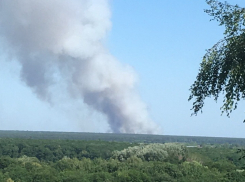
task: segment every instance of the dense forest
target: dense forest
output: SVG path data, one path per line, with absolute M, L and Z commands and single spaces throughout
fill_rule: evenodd
M 143 143 L 169 143 L 176 142 L 194 144 L 223 144 L 228 143 L 236 146 L 245 145 L 245 138 L 236 138 L 214 137 L 209 137 L 189 136 L 185 136 L 163 135 L 154 135 L 140 134 L 106 133 L 97 133 L 75 132 L 60 132 L 38 131 L 14 131 L 0 130 L 0 138 L 12 138 L 35 139 L 48 139 L 71 140 L 94 140 L 113 141 L 120 142 Z
M 53 139 L 12 138 L 0 137 L 0 181 L 29 182 L 46 182 L 44 181 L 61 182 L 92 181 L 96 182 L 103 181 L 113 182 L 118 181 L 126 182 L 131 181 L 137 182 L 168 181 L 172 182 L 211 181 L 245 181 L 245 161 L 241 158 L 243 154 L 238 152 L 244 146 L 233 143 L 213 144 L 199 144 L 192 141 L 188 143 L 172 142 L 158 143 L 154 142 L 150 143 L 107 141 L 99 139 L 95 140 Z M 133 135 L 138 142 L 143 135 Z

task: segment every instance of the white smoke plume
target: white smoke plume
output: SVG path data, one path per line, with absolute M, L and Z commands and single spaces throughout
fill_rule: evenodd
M 149 118 L 146 106 L 140 99 L 135 89 L 136 80 L 136 76 L 133 70 L 128 66 L 124 65 L 119 62 L 108 52 L 103 43 L 107 33 L 111 27 L 110 16 L 111 16 L 109 4 L 108 0 L 0 0 L 0 44 L 5 53 L 19 61 L 21 68 L 20 78 L 36 93 L 38 97 L 44 100 L 50 100 L 53 85 L 65 82 L 71 97 L 82 99 L 84 103 L 107 116 L 109 125 L 112 131 L 118 133 L 158 133 L 158 128 L 154 122 Z

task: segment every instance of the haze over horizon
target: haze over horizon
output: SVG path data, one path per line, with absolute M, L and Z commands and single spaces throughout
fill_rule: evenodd
M 65 131 L 102 132 L 131 133 L 155 133 L 167 135 L 209 136 L 232 137 L 245 137 L 245 126 L 242 122 L 245 117 L 244 108 L 245 104 L 241 102 L 236 111 L 232 113 L 230 119 L 220 113 L 220 101 L 216 104 L 212 98 L 206 101 L 203 114 L 191 117 L 191 102 L 187 101 L 189 94 L 189 88 L 194 81 L 196 77 L 201 59 L 207 49 L 222 38 L 223 28 L 218 26 L 218 22 L 210 22 L 210 17 L 202 11 L 208 7 L 204 1 L 192 2 L 182 2 L 175 0 L 170 2 L 146 1 L 139 3 L 126 0 L 122 2 L 102 0 L 98 2 L 93 0 L 51 1 L 13 1 L 1 0 L 0 5 L 0 26 L 5 27 L 0 30 L 1 45 L 0 54 L 1 65 L 0 70 L 0 130 Z M 230 0 L 230 4 L 238 4 L 245 7 L 245 2 L 240 0 Z

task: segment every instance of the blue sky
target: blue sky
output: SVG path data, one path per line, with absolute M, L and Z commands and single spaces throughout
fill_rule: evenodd
M 245 126 L 242 122 L 245 117 L 244 103 L 240 103 L 237 110 L 232 113 L 229 119 L 225 115 L 221 116 L 220 108 L 222 99 L 216 103 L 212 99 L 207 99 L 202 114 L 190 117 L 191 113 L 190 110 L 192 103 L 188 102 L 189 88 L 194 81 L 197 74 L 200 62 L 206 50 L 222 38 L 223 28 L 218 26 L 218 22 L 210 21 L 210 17 L 202 11 L 208 7 L 204 0 L 192 1 L 183 1 L 177 0 L 165 1 L 153 0 L 149 1 L 115 0 L 111 2 L 112 20 L 112 28 L 107 37 L 105 43 L 110 52 L 121 62 L 131 65 L 136 71 L 139 78 L 138 87 L 138 91 L 142 99 L 148 106 L 149 112 L 152 119 L 164 129 L 162 134 L 170 135 L 210 136 L 229 137 L 245 137 Z M 79 131 L 92 132 L 106 132 L 108 127 L 106 122 L 101 114 L 95 112 L 91 112 L 89 108 L 80 101 L 74 101 L 70 102 L 65 99 L 57 104 L 51 105 L 40 100 L 33 94 L 31 90 L 22 83 L 18 75 L 19 74 L 20 66 L 14 62 L 7 62 L 8 58 L 4 56 L 4 52 L 2 52 L 0 74 L 0 129 L 23 130 Z M 242 0 L 229 0 L 230 4 L 238 4 L 245 7 L 245 2 Z

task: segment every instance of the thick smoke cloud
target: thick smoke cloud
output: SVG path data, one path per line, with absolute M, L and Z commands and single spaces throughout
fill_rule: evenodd
M 66 83 L 68 93 L 72 98 L 82 99 L 88 105 L 107 116 L 108 122 L 113 132 L 121 133 L 158 133 L 158 127 L 149 118 L 146 106 L 140 99 L 135 90 L 135 86 L 137 78 L 134 72 L 129 66 L 119 63 L 107 50 L 103 44 L 106 33 L 111 29 L 109 2 L 106 0 L 2 0 L 0 2 L 0 30 L 1 48 L 10 56 L 18 60 L 21 66 L 21 79 L 36 93 L 39 98 L 48 101 L 52 98 L 52 86 L 61 82 Z

